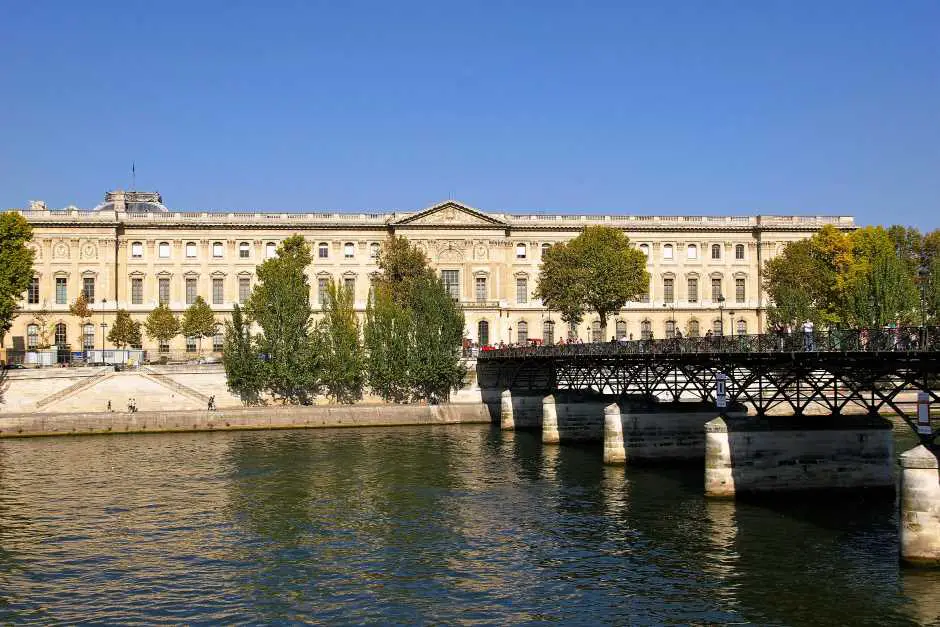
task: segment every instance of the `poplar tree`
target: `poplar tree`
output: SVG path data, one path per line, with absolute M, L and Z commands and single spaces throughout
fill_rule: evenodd
M 360 325 L 354 309 L 354 295 L 352 291 L 330 280 L 327 289 L 323 318 L 318 325 L 316 346 L 321 366 L 322 383 L 327 393 L 334 402 L 349 404 L 361 399 L 365 382 L 365 361 L 363 348 L 360 338 Z
M 33 265 L 34 253 L 26 244 L 30 241 L 32 234 L 31 226 L 23 216 L 14 212 L 2 212 L 0 216 L 0 346 L 11 326 L 21 299 L 33 275 Z
M 261 392 L 264 386 L 264 367 L 250 330 L 250 320 L 246 319 L 241 308 L 236 303 L 230 320 L 225 321 L 225 334 L 222 361 L 225 370 L 227 387 L 232 393 L 238 395 L 245 405 L 262 404 Z

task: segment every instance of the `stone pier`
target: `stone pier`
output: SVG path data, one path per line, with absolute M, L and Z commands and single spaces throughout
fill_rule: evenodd
M 621 465 L 626 463 L 627 459 L 624 445 L 623 426 L 621 414 L 621 410 L 618 404 L 613 403 L 604 407 L 604 445 L 603 460 L 604 464 L 613 465 Z
M 921 445 L 900 455 L 901 472 L 900 483 L 900 509 L 899 526 L 901 561 L 913 565 L 940 566 L 940 479 L 936 452 L 925 446 Z
M 738 494 L 813 489 L 855 488 L 878 488 L 893 489 L 894 444 L 891 423 L 878 417 L 843 416 L 839 417 L 813 416 L 804 418 L 784 417 L 717 417 L 705 426 L 705 494 L 710 497 L 731 498 Z
M 558 417 L 555 396 L 549 395 L 543 398 L 542 427 L 542 440 L 543 444 L 558 444 L 560 441 L 558 426 Z
M 542 395 L 524 394 L 507 389 L 500 393 L 500 405 L 499 420 L 500 428 L 504 430 L 525 429 L 540 429 L 542 425 L 542 419 L 544 398 Z

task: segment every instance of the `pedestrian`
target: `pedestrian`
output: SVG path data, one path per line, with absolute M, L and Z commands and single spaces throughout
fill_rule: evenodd
M 108 400 L 107 403 L 107 411 L 111 412 L 112 410 L 112 405 L 110 400 Z
M 804 350 L 808 352 L 815 350 L 814 339 L 814 323 L 809 319 L 807 319 L 802 326 L 804 337 Z

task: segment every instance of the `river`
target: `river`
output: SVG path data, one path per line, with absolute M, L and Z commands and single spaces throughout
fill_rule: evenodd
M 0 441 L 0 623 L 214 624 L 355 623 L 390 624 L 482 624 L 537 623 L 645 625 L 672 624 L 875 625 L 940 624 L 940 573 L 898 568 L 897 511 L 891 496 L 794 497 L 739 503 L 704 500 L 701 467 L 674 469 L 603 467 L 600 447 L 542 447 L 538 434 L 504 433 L 486 426 L 433 427 L 76 437 Z

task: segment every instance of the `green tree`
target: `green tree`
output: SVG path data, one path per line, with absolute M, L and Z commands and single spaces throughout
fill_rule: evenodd
M 201 296 L 197 296 L 194 301 L 185 311 L 182 318 L 180 328 L 183 335 L 187 337 L 194 337 L 198 339 L 199 343 L 199 351 L 201 354 L 201 342 L 204 337 L 212 337 L 216 333 L 217 323 L 214 314 L 211 308 Z
M 12 325 L 20 300 L 27 289 L 33 274 L 33 251 L 26 245 L 32 237 L 31 226 L 21 214 L 12 212 L 2 212 L 0 216 L 0 346 Z
M 620 229 L 599 226 L 586 228 L 579 236 L 568 242 L 553 245 L 544 254 L 535 295 L 549 308 L 558 311 L 566 322 L 578 323 L 586 310 L 597 312 L 602 330 L 602 337 L 606 337 L 607 318 L 619 310 L 629 301 L 637 298 L 648 290 L 650 277 L 646 269 L 646 257 L 641 251 L 631 246 L 629 238 Z
M 265 391 L 283 403 L 311 404 L 320 387 L 320 368 L 314 348 L 311 320 L 312 312 L 309 302 L 310 288 L 304 271 L 311 261 L 309 246 L 300 235 L 294 235 L 283 241 L 275 256 L 258 266 L 257 271 L 259 282 L 253 290 L 246 308 L 248 316 L 260 326 L 261 334 L 257 339 L 258 350 L 264 357 Z
M 141 323 L 133 319 L 127 310 L 118 308 L 114 324 L 109 332 L 107 339 L 115 346 L 120 348 L 133 347 L 138 347 L 142 345 L 141 328 Z
M 149 314 L 144 323 L 145 328 L 148 336 L 162 344 L 168 344 L 180 331 L 180 326 L 178 318 L 172 313 L 167 304 L 161 304 Z
M 789 243 L 781 254 L 766 262 L 763 275 L 764 288 L 768 294 L 772 303 L 768 310 L 768 323 L 782 328 L 788 324 L 795 328 L 805 320 L 810 319 L 817 323 L 822 322 L 822 309 L 817 306 L 826 299 L 824 284 L 826 280 L 821 262 L 815 254 L 813 241 L 807 239 Z
M 324 388 L 333 401 L 348 404 L 361 399 L 365 382 L 365 360 L 363 348 L 360 338 L 360 325 L 354 309 L 354 296 L 352 291 L 332 281 L 328 284 L 323 318 L 318 325 L 316 346 L 321 365 L 321 375 Z
M 413 292 L 412 285 L 417 281 L 427 277 L 433 277 L 434 273 L 428 264 L 428 259 L 420 249 L 410 243 L 404 236 L 394 236 L 389 237 L 380 249 L 377 264 L 381 274 L 376 281 L 376 286 L 387 286 L 394 301 L 401 305 L 406 305 L 408 296 Z
M 398 403 L 406 402 L 411 396 L 408 372 L 409 356 L 413 334 L 413 323 L 411 314 L 406 306 L 398 304 L 392 296 L 393 290 L 387 285 L 380 284 L 375 287 L 367 305 L 364 333 L 367 379 L 370 389 L 385 400 Z
M 414 399 L 426 400 L 435 404 L 447 401 L 451 390 L 459 390 L 467 371 L 459 358 L 465 322 L 463 312 L 458 308 L 438 277 L 426 276 L 411 284 L 410 305 L 413 318 L 412 344 L 409 348 L 408 363 L 411 392 Z
M 914 281 L 919 263 L 912 264 L 911 254 L 918 255 L 919 244 L 913 249 L 899 246 L 888 230 L 881 227 L 866 227 L 851 233 L 853 260 L 845 274 L 846 295 L 845 308 L 842 320 L 853 326 L 883 326 L 890 323 L 912 323 L 919 306 L 919 297 Z
M 222 362 L 225 369 L 227 386 L 232 393 L 238 395 L 245 405 L 262 404 L 261 393 L 264 387 L 264 367 L 250 330 L 251 322 L 243 316 L 242 308 L 235 304 L 231 319 L 225 322 L 225 333 Z

